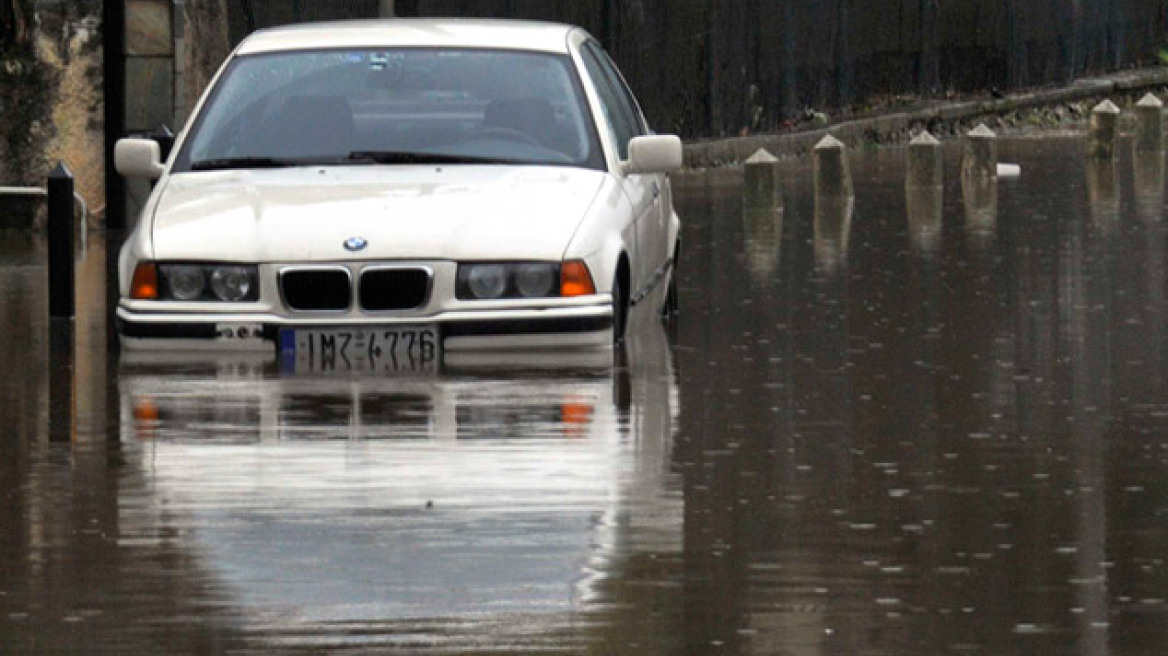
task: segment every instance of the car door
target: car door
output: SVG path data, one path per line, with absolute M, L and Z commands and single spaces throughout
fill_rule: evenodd
M 634 218 L 634 252 L 629 253 L 631 268 L 630 298 L 635 301 L 649 284 L 655 271 L 661 264 L 658 260 L 664 250 L 655 243 L 663 240 L 661 228 L 662 182 L 658 175 L 630 174 L 618 170 L 614 172 L 633 208 Z M 621 161 L 628 161 L 628 142 L 633 138 L 648 133 L 643 119 L 623 81 L 599 45 L 594 42 L 587 42 L 582 49 L 582 59 L 600 97 L 607 125 Z

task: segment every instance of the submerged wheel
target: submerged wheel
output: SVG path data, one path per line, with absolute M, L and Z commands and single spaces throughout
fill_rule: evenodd
M 670 278 L 664 302 L 662 308 L 662 318 L 667 322 L 675 318 L 679 312 L 678 281 L 677 283 L 678 264 L 680 253 L 680 241 L 675 243 L 672 266 L 669 275 Z
M 613 305 L 613 342 L 614 346 L 618 346 L 623 343 L 628 316 L 628 297 L 624 281 L 619 275 L 614 282 L 612 289 Z
M 676 317 L 679 311 L 679 306 L 676 273 L 674 270 L 671 275 L 662 309 L 662 320 L 669 321 Z

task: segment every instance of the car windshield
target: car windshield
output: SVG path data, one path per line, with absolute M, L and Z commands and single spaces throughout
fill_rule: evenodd
M 364 49 L 340 51 L 310 51 L 241 56 L 232 61 L 200 114 L 175 164 L 177 172 L 188 171 L 326 164 L 342 165 L 412 163 L 512 163 L 603 168 L 602 154 L 575 70 L 567 55 L 466 49 Z

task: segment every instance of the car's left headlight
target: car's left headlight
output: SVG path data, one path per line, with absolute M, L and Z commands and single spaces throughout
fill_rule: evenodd
M 258 300 L 259 294 L 258 266 L 252 265 L 209 263 L 167 263 L 139 262 L 135 270 L 131 290 L 131 298 L 142 300 L 161 300 L 205 302 L 246 302 Z
M 459 264 L 456 287 L 456 297 L 461 300 L 531 299 L 579 295 L 595 291 L 587 267 L 582 261 L 554 262 L 531 261 L 527 262 L 480 262 Z M 578 284 L 582 271 L 587 280 L 586 284 Z M 565 276 L 571 274 L 571 285 L 565 283 Z

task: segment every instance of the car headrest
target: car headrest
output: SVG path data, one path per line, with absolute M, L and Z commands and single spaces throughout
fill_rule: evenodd
M 546 100 L 539 98 L 503 98 L 492 101 L 485 110 L 483 123 L 485 127 L 497 127 L 517 130 L 531 135 L 546 145 L 556 142 L 560 129 L 552 105 Z
M 341 96 L 312 95 L 291 97 L 286 100 L 278 113 L 270 120 L 268 149 L 277 157 L 344 156 L 352 150 L 352 138 L 354 123 L 352 110 L 347 100 Z

